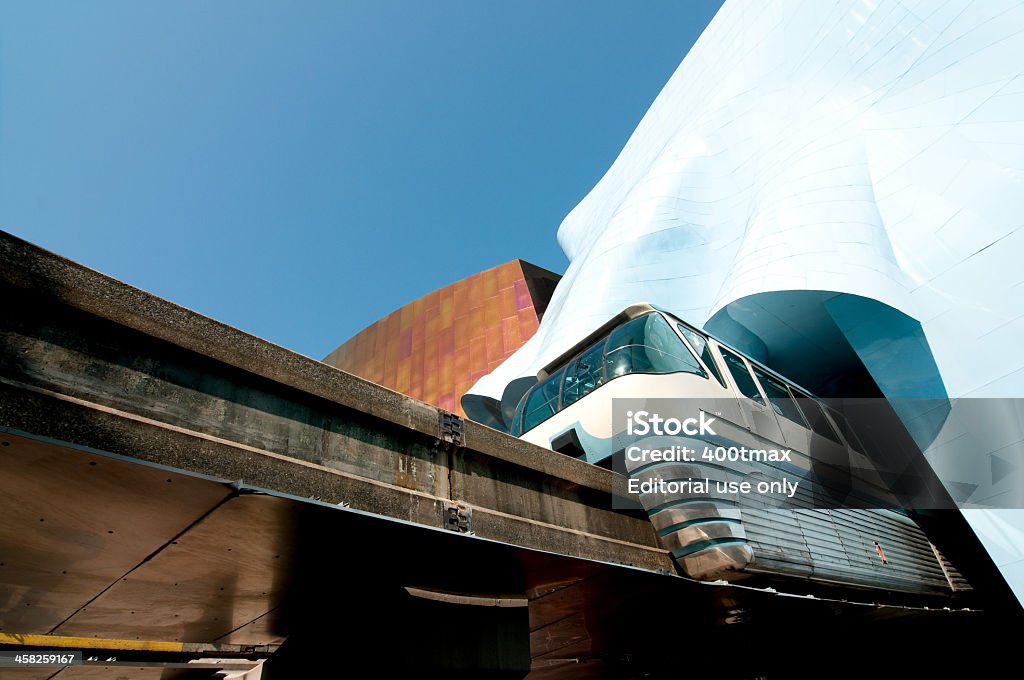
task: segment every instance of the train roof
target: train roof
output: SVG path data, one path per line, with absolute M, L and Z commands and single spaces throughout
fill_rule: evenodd
M 649 313 L 662 310 L 648 303 L 637 303 L 627 307 L 586 336 L 541 369 L 537 374 L 538 382 L 544 381 L 576 355 L 621 324 Z
M 793 386 L 810 396 L 818 398 L 813 392 L 790 378 L 783 375 L 703 329 L 696 327 L 669 311 L 646 302 L 640 302 L 628 306 L 543 367 L 537 374 L 537 383 L 542 382 L 595 342 L 622 324 L 653 312 L 658 312 L 672 316 L 691 328 L 710 338 L 723 347 L 742 356 L 759 368 Z

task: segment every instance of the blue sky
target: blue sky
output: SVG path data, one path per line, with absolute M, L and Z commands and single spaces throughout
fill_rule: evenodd
M 517 256 L 561 273 L 567 263 L 554 238 L 560 221 L 602 176 L 660 90 L 721 4 L 699 0 L 535 2 L 418 1 L 82 3 L 24 2 L 0 4 L 0 228 L 165 298 L 317 359 L 382 315 L 431 290 Z

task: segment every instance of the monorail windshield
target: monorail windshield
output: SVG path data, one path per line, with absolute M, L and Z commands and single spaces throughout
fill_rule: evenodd
M 684 372 L 708 378 L 708 374 L 692 352 L 673 330 L 662 314 L 652 312 L 624 323 L 568 361 L 566 365 L 532 388 L 519 403 L 513 423 L 512 434 L 517 437 L 538 425 L 608 381 L 629 374 L 660 374 Z M 716 371 L 716 379 L 721 380 L 712 362 L 712 370 Z

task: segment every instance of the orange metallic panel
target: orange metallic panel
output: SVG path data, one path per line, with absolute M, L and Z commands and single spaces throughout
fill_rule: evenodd
M 501 327 L 503 339 L 503 345 L 506 349 L 506 356 L 511 353 L 506 348 L 518 348 L 525 342 L 526 338 L 523 338 L 520 332 L 520 325 L 517 317 L 504 317 L 501 321 Z
M 496 273 L 490 271 L 484 273 L 481 277 L 477 294 L 483 299 L 490 299 L 496 297 L 498 292 L 498 279 Z
M 453 325 L 455 318 L 455 296 L 450 292 L 448 294 L 441 297 L 440 302 L 438 318 L 440 327 L 447 328 Z
M 499 318 L 496 324 L 492 325 L 489 324 L 485 329 L 485 343 L 487 359 L 486 360 L 489 370 L 492 362 L 503 360 L 507 355 L 503 350 L 502 329 Z
M 506 287 L 499 289 L 498 293 L 499 301 L 499 306 L 502 318 L 506 318 L 511 314 L 517 310 L 515 287 L 511 285 Z
M 374 323 L 340 346 L 324 360 L 329 364 L 464 416 L 458 400 L 475 381 L 492 370 L 532 336 L 538 325 L 537 307 L 542 309 L 547 300 L 534 300 L 520 261 L 514 260 L 429 293 Z M 557 276 L 545 272 L 549 290 Z

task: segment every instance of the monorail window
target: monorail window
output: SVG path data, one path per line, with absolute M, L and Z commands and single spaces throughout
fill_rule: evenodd
M 806 429 L 807 425 L 798 407 L 785 384 L 765 372 L 758 367 L 754 367 L 754 374 L 761 385 L 772 407 L 777 414 Z
M 517 408 L 512 430 L 516 436 L 530 430 L 608 381 L 620 376 L 632 373 L 656 374 L 685 372 L 708 378 L 707 374 L 685 343 L 677 336 L 667 321 L 659 314 L 652 313 L 632 320 L 614 329 L 609 335 L 569 361 L 567 365 L 530 390 Z
M 798 405 L 811 427 L 813 431 L 839 444 L 840 442 L 839 438 L 823 412 L 821 404 L 816 400 L 801 392 L 794 390 L 794 394 Z
M 833 408 L 826 406 L 825 408 L 838 427 L 851 448 L 860 453 L 865 453 L 865 448 L 855 431 L 851 427 L 849 422 L 843 415 Z
M 604 340 L 594 345 L 567 365 L 562 392 L 561 403 L 563 407 L 573 403 L 604 383 L 603 368 L 603 354 Z
M 522 431 L 527 431 L 548 419 L 559 410 L 559 390 L 562 378 L 565 372 L 564 367 L 546 380 L 532 389 L 527 398 L 522 417 Z
M 721 347 L 721 354 L 741 394 L 763 406 L 765 403 L 760 393 L 754 380 L 742 358 Z
M 674 333 L 666 320 L 659 314 L 649 314 L 628 322 L 612 331 L 607 342 L 605 357 L 605 369 L 608 379 L 631 373 L 664 373 L 685 372 L 707 377 L 706 373 L 686 347 Z
M 722 387 L 727 387 L 723 377 L 714 358 L 707 340 L 702 336 L 681 324 L 677 322 L 677 327 L 703 361 L 705 365 L 711 372 Z

